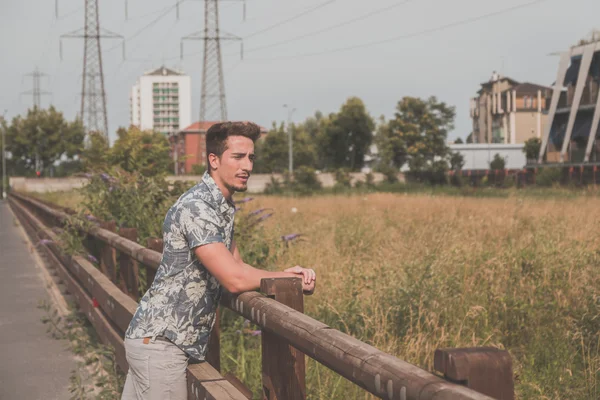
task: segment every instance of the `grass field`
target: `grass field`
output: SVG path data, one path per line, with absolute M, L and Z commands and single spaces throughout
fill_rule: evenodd
M 443 347 L 492 346 L 508 349 L 513 356 L 518 399 L 600 399 L 600 199 L 595 196 L 510 196 L 502 198 L 484 198 L 414 194 L 376 194 L 350 196 L 319 196 L 304 198 L 260 196 L 243 206 L 242 213 L 260 208 L 272 208 L 275 214 L 264 222 L 260 231 L 240 245 L 243 255 L 256 260 L 257 246 L 267 250 L 266 267 L 279 269 L 297 264 L 314 268 L 319 276 L 316 295 L 306 299 L 306 313 L 400 358 L 432 371 L 434 349 Z M 369 398 L 360 390 L 310 362 L 308 380 L 310 398 L 327 399 Z M 223 348 L 233 354 L 224 363 L 250 381 L 257 375 L 256 338 L 228 338 L 232 341 Z M 49 200 L 72 206 L 74 196 L 58 194 Z M 279 237 L 291 233 L 302 233 L 301 237 L 287 247 Z M 242 345 L 248 345 L 255 350 L 243 351 Z

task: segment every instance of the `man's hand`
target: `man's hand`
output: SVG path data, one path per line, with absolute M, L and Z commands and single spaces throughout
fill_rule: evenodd
M 314 292 L 316 284 L 316 274 L 314 270 L 300 267 L 301 266 L 297 266 L 284 270 L 284 272 L 293 273 L 302 276 L 303 291 L 305 295 L 312 295 Z

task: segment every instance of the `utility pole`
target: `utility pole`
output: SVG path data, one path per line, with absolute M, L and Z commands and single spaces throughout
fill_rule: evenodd
M 41 77 L 47 76 L 47 74 L 41 73 L 37 67 L 32 73 L 25 75 L 26 76 L 31 76 L 33 80 L 33 86 L 32 90 L 21 93 L 27 95 L 32 95 L 33 101 L 34 110 L 41 110 L 41 95 L 49 95 L 52 93 L 45 91 L 41 91 Z M 39 138 L 36 140 L 35 167 L 36 173 L 41 170 L 41 163 L 39 157 L 39 144 L 38 140 L 41 137 L 40 132 L 40 127 L 36 126 L 37 132 L 36 138 Z
M 5 131 L 4 127 L 1 127 L 2 131 L 2 199 L 6 199 L 7 195 L 7 191 L 6 189 L 7 185 L 6 178 L 6 162 L 5 139 Z M 4 112 L 2 116 L 2 121 L 4 121 L 7 110 L 4 110 Z
M 291 119 L 293 112 L 297 110 L 286 104 L 282 106 L 288 110 L 287 123 L 286 129 L 288 137 L 288 156 L 289 162 L 288 169 L 291 177 L 293 174 L 293 140 L 291 126 Z
M 204 30 L 196 32 L 181 39 L 180 52 L 180 58 L 183 59 L 183 40 L 204 40 L 204 53 L 201 88 L 201 99 L 199 119 L 200 123 L 208 121 L 227 121 L 226 97 L 221 49 L 221 41 L 242 41 L 240 37 L 219 31 L 219 12 L 218 8 L 220 0 L 204 0 Z M 202 140 L 199 140 L 197 150 L 197 160 L 201 159 Z M 243 58 L 243 42 L 241 45 L 241 58 Z M 245 0 L 244 1 L 244 12 L 245 14 Z
M 88 132 L 100 132 L 108 141 L 107 100 L 105 90 L 102 60 L 101 43 L 101 38 L 116 39 L 124 39 L 121 35 L 102 29 L 100 24 L 98 4 L 99 0 L 85 0 L 85 20 L 83 28 L 61 36 L 60 54 L 62 60 L 62 38 L 84 38 L 84 51 L 82 84 L 80 116 Z
M 41 109 L 41 95 L 51 95 L 51 93 L 47 91 L 41 91 L 41 77 L 47 77 L 48 75 L 39 71 L 38 67 L 35 67 L 34 72 L 24 75 L 28 77 L 32 77 L 33 83 L 33 89 L 28 91 L 20 93 L 23 95 L 31 95 L 33 98 L 33 104 L 34 108 Z
M 204 40 L 204 53 L 201 88 L 200 122 L 209 121 L 227 121 L 227 115 L 226 98 L 221 47 L 221 41 L 242 41 L 240 37 L 219 31 L 219 0 L 204 0 L 204 30 L 193 33 L 181 39 L 181 59 L 183 59 L 183 40 Z M 241 49 L 243 59 L 243 43 Z

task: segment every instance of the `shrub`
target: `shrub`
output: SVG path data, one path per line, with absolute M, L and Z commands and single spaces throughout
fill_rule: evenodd
M 556 185 L 560 183 L 562 173 L 560 168 L 555 168 L 548 167 L 540 169 L 536 176 L 536 185 L 544 187 L 548 187 Z
M 206 172 L 207 168 L 205 165 L 201 164 L 194 164 L 192 167 L 192 173 L 193 175 L 202 176 Z
M 340 168 L 335 171 L 334 177 L 336 182 L 336 186 L 338 186 L 344 188 L 350 188 L 352 187 L 350 174 L 348 170 L 344 168 Z
M 316 191 L 321 190 L 322 186 L 317 176 L 315 169 L 304 166 L 300 166 L 294 173 L 294 180 L 292 184 L 293 191 L 302 194 L 309 195 Z

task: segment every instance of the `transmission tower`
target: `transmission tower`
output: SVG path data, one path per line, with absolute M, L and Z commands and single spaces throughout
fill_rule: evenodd
M 202 75 L 202 82 L 200 112 L 200 121 L 223 121 L 227 120 L 227 113 L 225 88 L 221 47 L 221 41 L 241 41 L 241 38 L 230 34 L 220 32 L 219 25 L 219 12 L 218 8 L 219 0 L 204 0 L 204 32 L 197 32 L 183 38 L 181 44 L 181 57 L 183 60 L 183 40 L 204 40 L 204 57 Z M 243 55 L 243 43 L 241 49 Z
M 97 132 L 102 134 L 108 139 L 107 103 L 104 82 L 101 47 L 101 39 L 124 39 L 121 35 L 105 30 L 100 27 L 98 4 L 99 0 L 85 0 L 85 24 L 83 28 L 61 36 L 61 38 L 79 38 L 84 39 L 84 50 L 82 84 L 80 116 L 88 132 Z M 62 58 L 62 40 L 61 42 L 61 60 Z
M 31 90 L 20 93 L 23 95 L 31 95 L 33 98 L 33 104 L 34 108 L 41 109 L 41 95 L 51 95 L 51 93 L 46 91 L 41 90 L 41 77 L 47 77 L 48 75 L 39 71 L 40 70 L 36 67 L 33 72 L 25 75 L 28 77 L 32 77 L 33 83 L 33 87 Z

